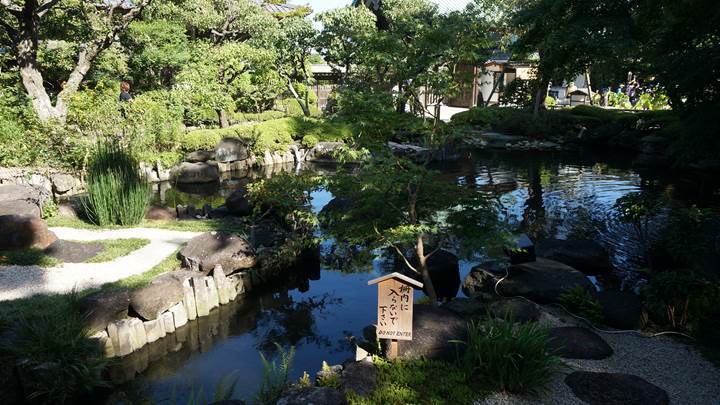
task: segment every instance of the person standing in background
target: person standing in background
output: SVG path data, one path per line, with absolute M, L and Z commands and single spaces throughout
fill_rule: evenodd
M 131 101 L 133 97 L 130 93 L 130 86 L 129 82 L 125 81 L 121 81 L 120 86 L 120 91 L 119 100 L 122 102 L 127 102 Z

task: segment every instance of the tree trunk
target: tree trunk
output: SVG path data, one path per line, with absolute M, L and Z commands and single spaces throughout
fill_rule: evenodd
M 423 234 L 419 234 L 417 240 L 416 249 L 416 253 L 418 260 L 420 273 L 423 279 L 424 288 L 428 296 L 433 304 L 437 302 L 437 297 L 429 272 L 427 262 L 427 257 L 424 251 L 424 243 L 422 238 Z
M 305 117 L 310 117 L 311 115 L 309 108 L 309 106 L 303 102 L 303 100 L 297 92 L 292 83 L 292 80 L 288 78 L 288 88 L 292 94 L 293 96 L 300 106 L 302 110 Z
M 217 109 L 216 112 L 218 116 L 219 124 L 221 128 L 227 128 L 230 126 L 228 117 L 227 112 L 225 109 Z
M 547 92 L 549 84 L 549 82 L 547 79 L 543 79 L 539 82 L 539 86 L 535 96 L 534 105 L 533 117 L 535 118 L 539 117 L 540 109 L 545 107 L 545 100 L 547 96 Z
M 586 70 L 585 75 L 586 87 L 587 85 L 588 92 L 590 99 L 590 105 L 594 107 L 593 93 L 591 85 L 590 78 L 589 70 Z

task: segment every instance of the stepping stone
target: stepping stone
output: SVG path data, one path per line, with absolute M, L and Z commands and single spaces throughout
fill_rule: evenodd
M 669 405 L 669 395 L 662 389 L 637 376 L 617 373 L 602 373 L 579 371 L 570 374 L 565 378 L 565 382 L 579 399 L 593 405 Z
M 556 352 L 561 357 L 571 359 L 585 359 L 600 360 L 609 357 L 613 354 L 613 349 L 598 335 L 594 332 L 588 329 L 579 327 L 558 327 L 549 330 L 549 339 L 548 344 L 550 349 Z
M 96 256 L 105 249 L 102 243 L 82 243 L 60 240 L 55 241 L 45 251 L 44 253 L 65 263 L 82 263 Z

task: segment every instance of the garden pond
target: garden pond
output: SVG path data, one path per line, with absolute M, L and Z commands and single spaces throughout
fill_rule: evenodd
M 270 359 L 277 357 L 275 342 L 285 347 L 295 346 L 296 354 L 290 378 L 296 381 L 306 370 L 312 377 L 324 361 L 335 365 L 355 356 L 355 339 L 362 339 L 362 328 L 375 322 L 376 287 L 367 285 L 367 281 L 392 270 L 392 265 L 380 257 L 362 272 L 346 273 L 322 260 L 317 268 L 295 269 L 306 274 L 299 283 L 251 293 L 214 311 L 211 316 L 194 321 L 177 332 L 117 362 L 113 367 L 113 374 L 130 382 L 117 386 L 108 403 L 187 403 L 189 398 L 202 393 L 210 399 L 221 382 L 236 382 L 234 397 L 251 401 L 262 381 L 261 351 Z M 461 153 L 460 159 L 436 165 L 443 177 L 489 193 L 500 203 L 502 219 L 535 240 L 546 238 L 594 238 L 608 248 L 617 270 L 615 276 L 605 280 L 593 280 L 599 288 L 634 288 L 640 280 L 635 270 L 639 265 L 635 252 L 638 248 L 629 228 L 617 221 L 613 208 L 615 201 L 628 193 L 643 190 L 654 190 L 674 199 L 701 206 L 720 207 L 718 180 L 711 177 L 680 175 L 671 171 L 637 170 L 632 168 L 632 157 L 616 154 L 599 156 L 593 152 L 553 153 L 490 151 L 469 151 Z M 209 191 L 172 189 L 169 185 L 161 185 L 156 200 L 167 205 L 186 204 L 219 206 L 234 189 L 244 186 L 252 178 L 262 177 L 263 173 L 229 175 L 219 187 Z M 328 192 L 320 191 L 313 194 L 313 209 L 318 211 L 333 198 Z M 334 250 L 334 240 L 325 240 L 321 246 L 321 256 L 327 255 Z M 477 262 L 461 261 L 461 280 Z M 324 171 L 328 167 L 305 167 L 301 170 Z

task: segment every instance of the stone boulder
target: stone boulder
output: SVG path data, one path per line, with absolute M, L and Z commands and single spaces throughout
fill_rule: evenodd
M 561 295 L 579 286 L 589 291 L 594 291 L 593 285 L 584 274 L 562 263 L 547 259 L 538 258 L 536 262 L 525 263 L 517 265 L 513 265 L 508 268 L 508 277 L 498 284 L 498 292 L 505 297 L 521 296 L 542 304 L 558 302 Z
M 158 277 L 151 282 L 148 286 L 132 291 L 130 295 L 130 307 L 145 320 L 155 320 L 159 314 L 166 311 L 183 300 L 184 294 L 183 286 L 181 282 L 171 277 Z
M 104 250 L 105 248 L 103 244 L 98 242 L 90 243 L 83 243 L 71 241 L 57 240 L 45 249 L 45 254 L 55 258 L 65 263 L 82 263 L 94 257 Z
M 583 359 L 600 360 L 611 356 L 614 352 L 612 348 L 596 333 L 588 329 L 580 327 L 558 327 L 549 329 L 548 347 L 555 352 L 561 357 L 571 359 Z
M 172 170 L 171 176 L 177 183 L 184 184 L 209 183 L 218 182 L 220 177 L 217 165 L 205 163 L 195 163 L 183 162 Z
M 487 314 L 487 306 L 481 300 L 473 298 L 456 298 L 443 304 L 442 306 L 447 309 L 466 319 L 475 319 L 483 317 Z
M 225 205 L 230 213 L 237 216 L 249 216 L 252 212 L 252 208 L 248 199 L 247 198 L 247 191 L 244 187 L 235 191 L 229 196 L 226 198 Z
M 352 391 L 361 396 L 368 396 L 376 389 L 378 373 L 376 366 L 370 361 L 359 361 L 357 362 L 352 362 L 344 366 L 341 376 L 341 382 L 342 386 L 345 391 Z
M 491 299 L 497 295 L 495 291 L 495 286 L 498 281 L 504 274 L 495 273 L 488 270 L 486 264 L 480 264 L 480 265 L 473 267 L 470 272 L 463 281 L 462 288 L 463 294 L 468 297 L 475 298 Z
M 339 391 L 339 390 L 327 387 L 309 387 L 305 388 L 298 388 L 292 389 L 285 394 L 282 398 L 277 401 L 277 405 L 342 405 L 347 404 L 347 400 L 344 394 Z
M 438 299 L 450 299 L 456 297 L 461 283 L 459 269 L 459 262 L 457 256 L 445 250 L 440 250 L 429 258 L 427 263 L 430 276 Z
M 313 148 L 309 150 L 306 156 L 306 160 L 311 161 L 335 161 L 334 152 L 344 147 L 346 145 L 342 142 L 319 142 Z
M 77 185 L 77 180 L 71 175 L 63 173 L 56 173 L 51 176 L 50 179 L 52 183 L 53 190 L 55 194 L 65 194 L 73 190 Z
M 226 275 L 231 274 L 239 270 L 250 268 L 255 266 L 257 261 L 255 251 L 249 242 L 244 238 L 237 235 L 225 232 L 214 232 L 205 233 L 190 240 L 187 245 L 180 253 L 180 257 L 184 267 L 194 271 L 198 271 L 208 274 L 217 264 L 221 265 Z
M 631 292 L 625 291 L 601 291 L 597 293 L 597 299 L 601 306 L 603 311 L 604 320 L 607 325 L 620 329 L 635 329 L 640 326 L 643 308 L 641 300 L 639 296 Z
M 0 250 L 39 249 L 44 250 L 58 240 L 56 235 L 48 229 L 47 223 L 43 220 L 37 217 L 22 216 L 16 215 L 2 215 L 0 218 Z
M 245 142 L 237 138 L 223 138 L 217 146 L 215 152 L 215 159 L 219 162 L 225 163 L 246 160 L 249 156 L 248 148 Z
M 447 309 L 430 305 L 415 305 L 413 319 L 413 341 L 400 341 L 398 347 L 399 357 L 405 359 L 417 359 L 423 357 L 431 359 L 452 359 L 455 354 L 454 345 L 449 341 L 456 340 L 465 340 L 467 332 L 466 320 Z
M 41 196 L 39 191 L 33 187 L 21 185 L 0 185 L 0 216 L 9 215 L 15 215 L 37 217 L 41 217 Z
M 130 302 L 130 296 L 127 290 L 118 290 L 116 291 L 102 291 L 82 298 L 79 302 L 81 310 L 88 314 L 87 320 L 87 324 L 90 329 L 91 333 L 101 331 L 107 328 L 108 324 L 128 317 L 128 310 Z
M 668 394 L 662 389 L 637 376 L 618 373 L 576 371 L 570 374 L 565 378 L 565 382 L 576 396 L 583 401 L 592 405 L 666 405 L 670 403 Z
M 152 220 L 173 220 L 177 219 L 177 210 L 168 207 L 157 205 L 152 205 L 148 210 L 145 216 L 145 219 Z
M 606 274 L 611 272 L 613 267 L 610 261 L 610 257 L 607 251 L 603 246 L 596 242 L 591 240 L 568 240 L 550 239 L 538 243 L 536 247 L 538 256 L 557 261 L 563 263 L 580 271 L 586 274 L 593 275 Z
M 210 160 L 214 159 L 215 155 L 214 151 L 196 151 L 186 154 L 185 161 L 192 163 L 204 163 Z
M 490 315 L 496 318 L 508 319 L 512 319 L 519 322 L 533 322 L 538 320 L 540 316 L 540 310 L 539 306 L 521 298 L 502 298 L 488 304 L 487 308 Z

